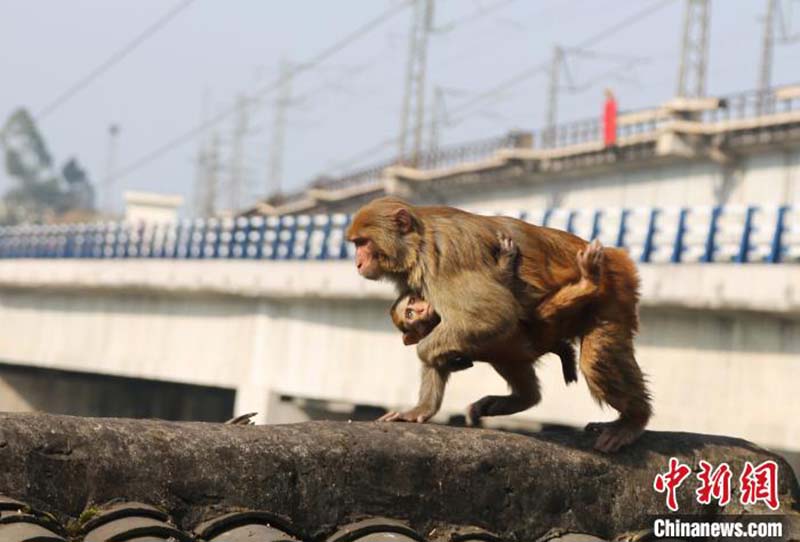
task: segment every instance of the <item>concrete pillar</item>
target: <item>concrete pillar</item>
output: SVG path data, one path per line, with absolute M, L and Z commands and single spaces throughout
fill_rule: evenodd
M 250 357 L 244 377 L 237 388 L 234 409 L 235 416 L 251 412 L 258 412 L 253 419 L 256 423 L 266 423 L 270 416 L 271 392 L 276 370 L 275 364 L 285 359 L 284 355 L 285 350 L 282 338 L 282 330 L 285 326 L 276 305 L 265 300 L 260 300 L 256 306 L 250 352 Z

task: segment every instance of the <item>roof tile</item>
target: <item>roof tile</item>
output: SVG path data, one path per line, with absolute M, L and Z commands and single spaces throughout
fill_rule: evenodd
M 264 541 L 289 540 L 295 541 L 300 539 L 295 528 L 285 518 L 263 511 L 238 511 L 225 514 L 203 522 L 197 525 L 193 530 L 198 539 L 212 541 L 222 540 L 221 536 L 231 533 L 241 527 L 253 528 L 255 532 L 264 533 L 258 535 L 264 537 Z M 268 530 L 258 530 L 258 526 Z M 227 541 L 228 537 L 223 539 Z
M 85 542 L 118 542 L 129 541 L 135 538 L 148 536 L 164 542 L 172 539 L 182 542 L 191 542 L 191 537 L 168 523 L 157 519 L 146 517 L 122 517 L 98 526 L 85 534 Z
M 14 523 L 0 524 L 0 539 L 4 542 L 65 542 L 65 539 L 54 532 L 38 524 L 25 522 L 16 522 Z
M 373 518 L 350 524 L 342 528 L 329 538 L 326 542 L 425 542 L 423 537 L 404 523 L 396 520 L 385 518 Z

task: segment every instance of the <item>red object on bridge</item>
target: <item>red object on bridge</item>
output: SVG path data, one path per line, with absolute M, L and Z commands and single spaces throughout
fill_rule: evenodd
M 604 142 L 605 146 L 611 146 L 616 144 L 616 133 L 617 111 L 617 103 L 613 93 L 608 88 L 605 92 L 606 98 L 604 109 L 603 121 L 604 131 Z

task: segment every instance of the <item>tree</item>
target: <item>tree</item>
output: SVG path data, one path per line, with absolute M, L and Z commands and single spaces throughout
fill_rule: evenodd
M 53 158 L 34 120 L 25 108 L 18 108 L 8 119 L 0 132 L 0 146 L 3 150 L 6 172 L 16 181 L 16 185 L 9 189 L 3 197 L 4 216 L 0 216 L 0 220 L 7 223 L 55 221 L 71 211 L 94 211 L 94 190 L 85 171 L 74 157 L 66 161 L 59 172 L 53 166 Z

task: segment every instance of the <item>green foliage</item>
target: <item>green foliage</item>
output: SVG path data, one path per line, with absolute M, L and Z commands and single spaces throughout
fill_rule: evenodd
M 27 222 L 46 222 L 55 220 L 71 211 L 94 211 L 94 190 L 85 171 L 74 157 L 69 159 L 58 172 L 53 166 L 53 158 L 34 120 L 25 108 L 20 108 L 11 115 L 0 130 L 0 144 L 3 148 L 3 152 L 6 172 L 16 181 L 16 185 L 7 191 L 0 206 L 0 222 L 10 223 Z
M 9 117 L 0 133 L 0 139 L 7 148 L 11 142 L 22 140 L 24 147 L 28 152 L 32 153 L 33 157 L 40 166 L 47 168 L 51 167 L 52 163 L 52 158 L 48 150 L 45 142 L 38 130 L 33 119 L 29 113 L 25 108 L 19 108 Z

